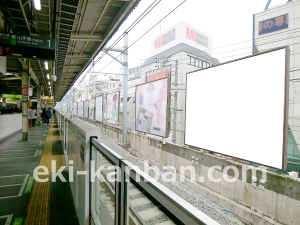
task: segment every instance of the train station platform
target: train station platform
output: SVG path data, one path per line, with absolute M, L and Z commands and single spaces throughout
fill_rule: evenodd
M 62 147 L 62 143 L 59 136 L 57 122 L 55 116 L 50 120 L 50 125 L 45 125 L 35 126 L 29 130 L 28 141 L 22 141 L 22 131 L 18 132 L 6 138 L 0 142 L 0 225 L 17 225 L 28 224 L 32 225 L 39 224 L 78 224 L 74 203 L 70 188 L 69 182 L 51 182 L 51 161 L 56 160 L 57 169 L 64 164 Z M 41 179 L 49 178 L 48 182 L 36 182 L 32 173 L 37 166 L 47 166 L 49 174 L 38 177 Z M 63 175 L 67 178 L 67 173 L 63 171 Z

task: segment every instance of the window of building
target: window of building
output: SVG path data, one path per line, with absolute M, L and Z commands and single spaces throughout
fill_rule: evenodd
M 211 64 L 209 62 L 193 57 L 188 55 L 187 58 L 187 63 L 188 65 L 192 65 L 200 68 L 205 68 L 210 66 Z
M 187 64 L 190 65 L 191 63 L 191 56 L 188 55 L 187 58 Z

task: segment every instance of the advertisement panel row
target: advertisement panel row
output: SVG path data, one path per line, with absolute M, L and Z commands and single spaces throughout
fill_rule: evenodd
M 168 77 L 163 79 L 153 81 L 136 86 L 135 122 L 135 130 L 138 131 L 162 137 L 167 137 L 169 133 L 168 124 L 169 126 L 169 97 L 170 81 Z M 84 102 L 73 103 L 73 110 L 74 114 L 83 117 L 98 121 L 115 125 L 119 125 L 120 99 L 120 92 L 108 93 L 105 97 L 101 96 Z
M 120 97 L 120 93 L 118 92 L 114 92 L 116 93 L 107 94 L 106 98 L 103 98 L 103 96 L 100 96 L 95 99 L 92 99 L 87 101 L 77 102 L 73 103 L 73 114 L 82 117 L 87 118 L 101 122 L 109 123 L 115 125 L 119 124 L 119 117 Z

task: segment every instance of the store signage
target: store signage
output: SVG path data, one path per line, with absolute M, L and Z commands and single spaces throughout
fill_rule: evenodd
M 2 94 L 1 97 L 4 98 L 12 98 L 21 99 L 22 97 L 22 95 L 10 94 Z
M 155 49 L 156 49 L 174 40 L 175 40 L 175 28 L 170 31 L 166 33 L 160 37 L 155 40 L 154 50 Z
M 190 29 L 187 25 L 186 30 L 186 39 L 190 40 L 203 46 L 208 47 L 208 38 L 205 36 L 199 33 L 191 28 Z
M 147 77 L 147 82 L 149 82 L 164 78 L 169 77 L 170 75 L 170 71 L 163 71 L 165 72 L 161 72 L 157 74 L 151 75 Z
M 1 97 L 4 98 L 14 98 L 17 96 L 14 94 L 2 94 Z
M 288 14 L 284 14 L 284 15 L 279 16 L 266 20 L 259 22 L 259 35 L 275 31 L 283 29 L 288 28 Z
M 211 37 L 196 29 L 183 22 L 181 22 L 167 30 L 158 36 L 152 39 L 151 42 L 151 56 L 154 56 L 182 43 L 188 45 L 192 47 L 206 52 L 211 55 L 211 45 L 212 41 Z
M 25 58 L 35 58 L 40 59 L 55 60 L 55 40 L 53 39 L 42 37 L 33 37 L 21 35 L 12 34 L 4 33 L 0 33 L 0 55 L 6 56 L 6 55 Z

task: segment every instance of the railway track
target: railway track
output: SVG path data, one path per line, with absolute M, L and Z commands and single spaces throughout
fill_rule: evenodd
M 129 225 L 173 225 L 175 224 L 161 209 L 162 206 L 155 204 L 140 190 L 130 182 L 128 184 L 128 191 L 129 213 Z M 105 157 L 101 156 L 101 166 L 105 166 L 101 173 L 101 176 L 99 182 L 99 206 L 102 212 L 106 212 L 104 217 L 110 217 L 108 221 L 114 221 L 115 205 L 115 182 L 110 182 L 107 178 L 107 174 L 113 170 L 107 170 L 108 166 L 112 165 Z M 99 215 L 100 222 L 102 220 Z

